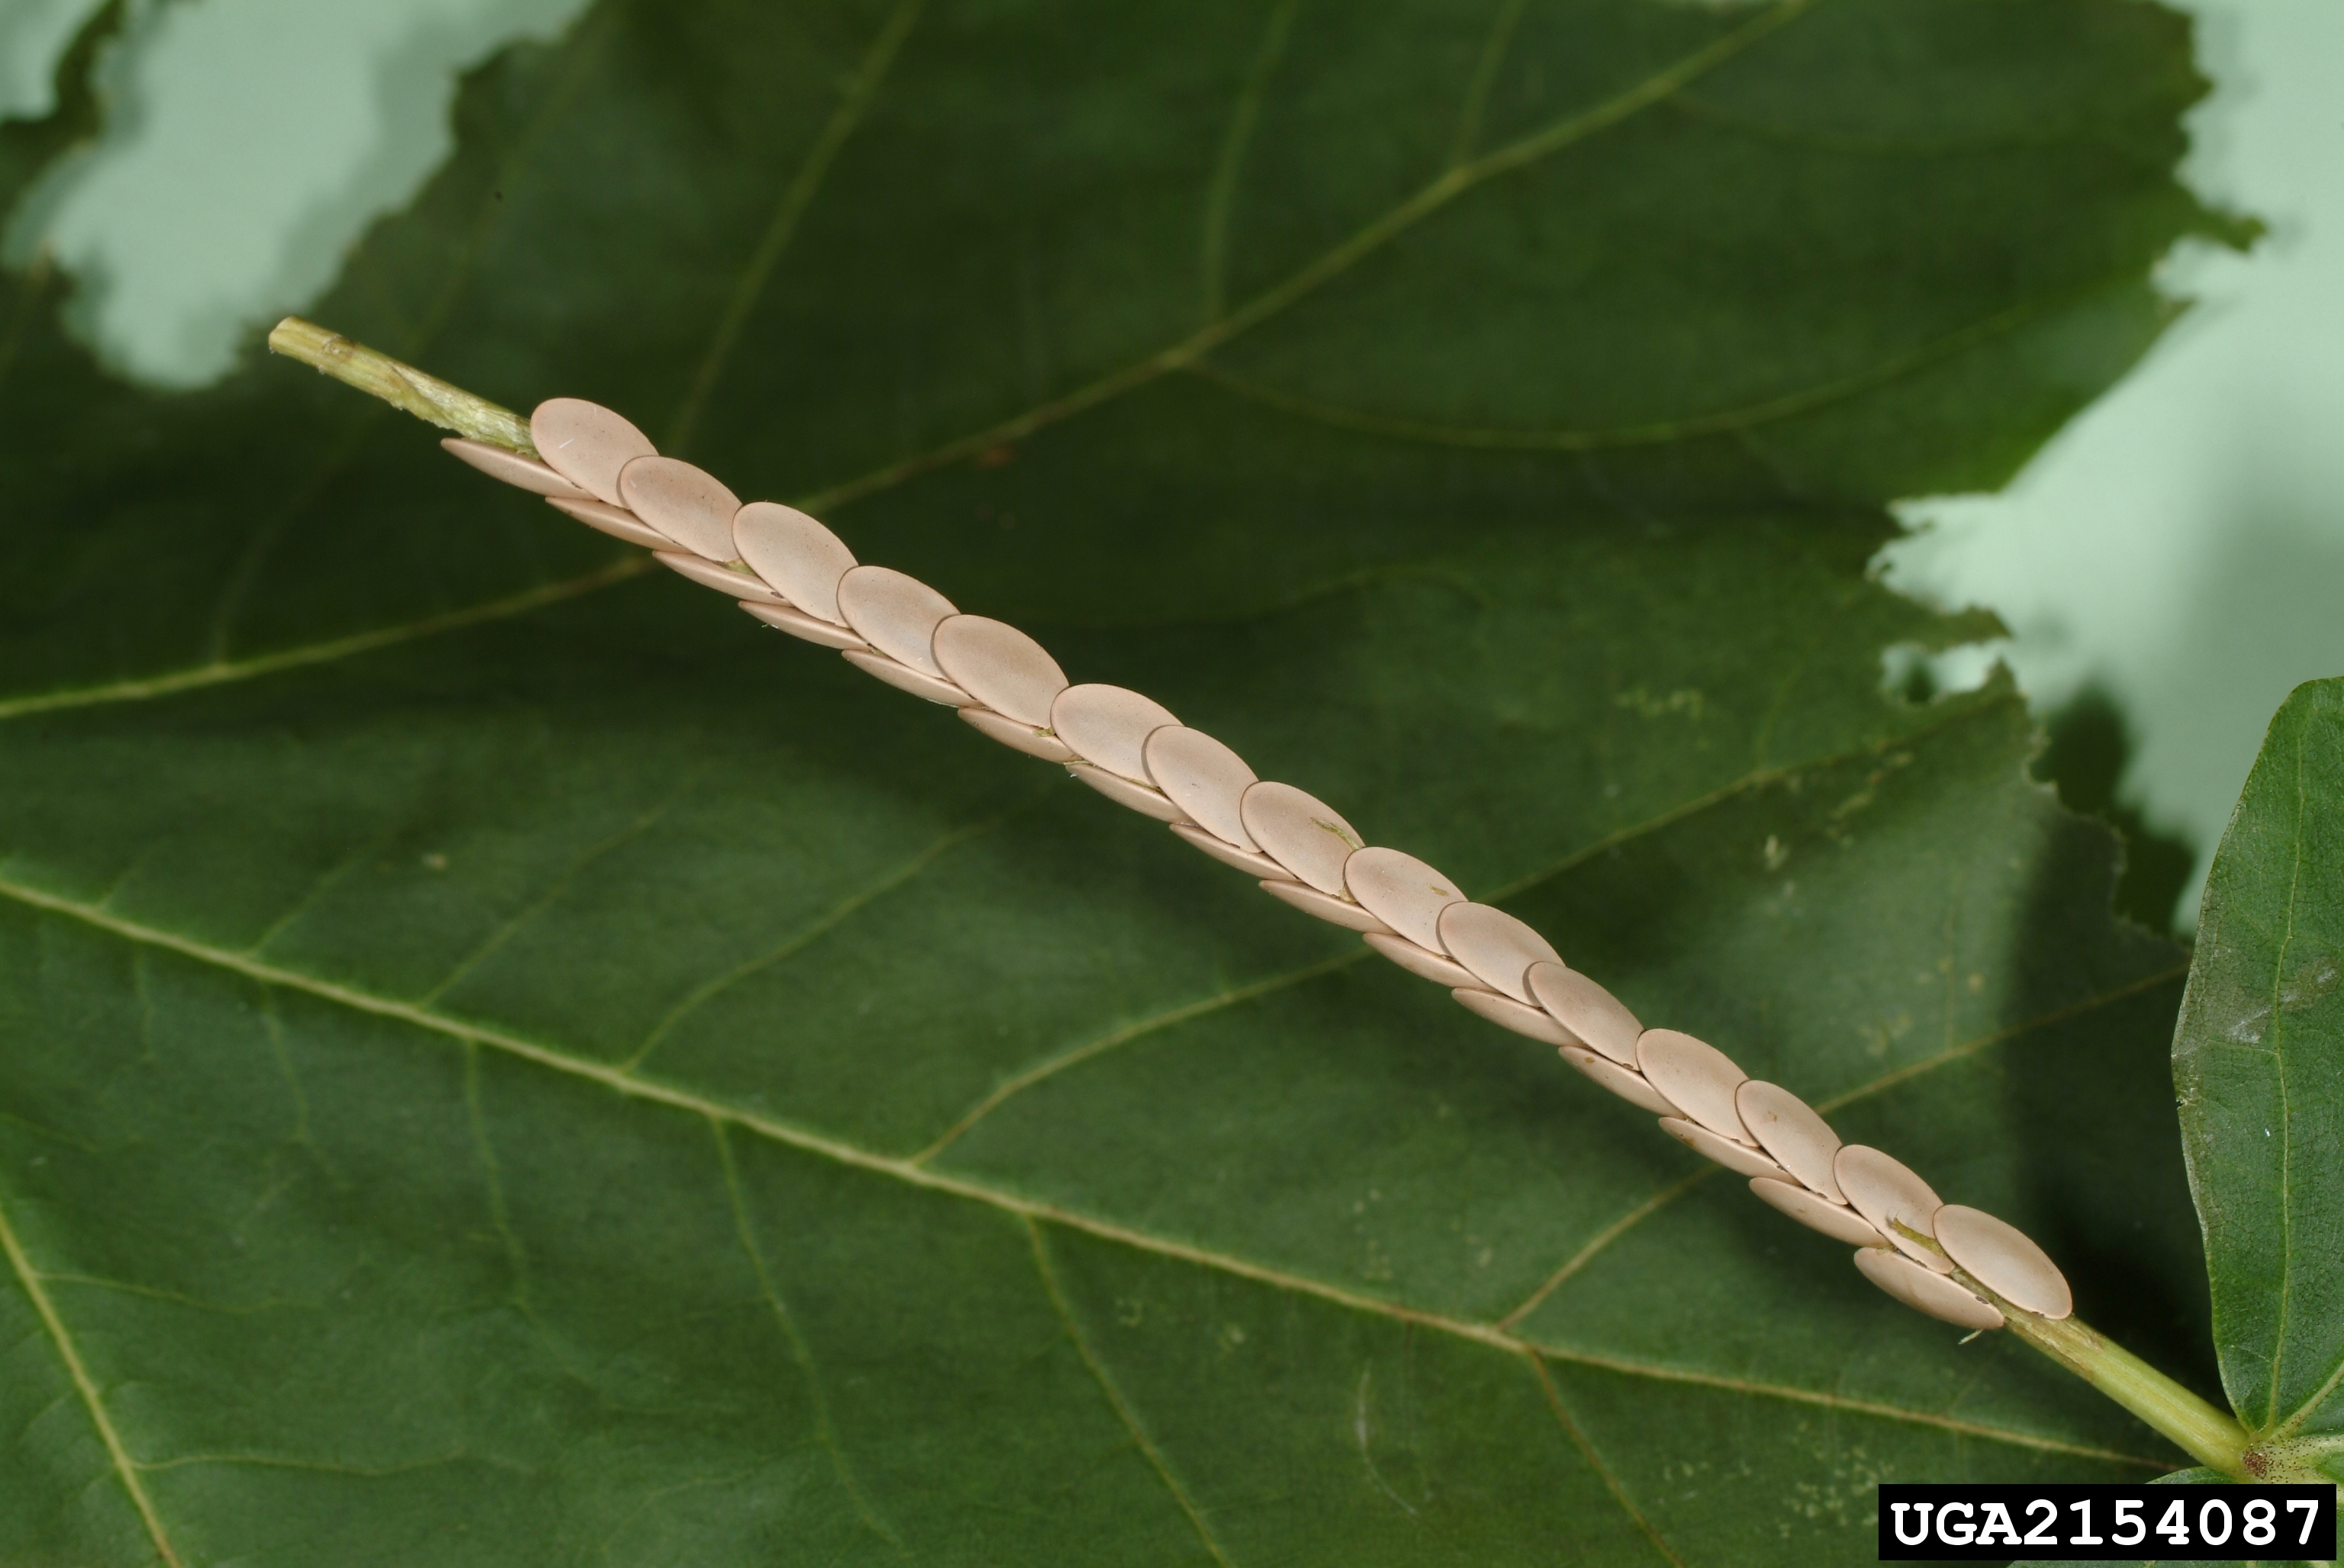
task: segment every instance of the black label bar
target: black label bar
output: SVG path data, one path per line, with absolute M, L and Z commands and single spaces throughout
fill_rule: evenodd
M 1880 1560 L 2069 1560 L 2202 1558 L 2327 1561 L 2337 1554 L 2336 1487 L 2323 1484 L 2249 1485 L 1882 1483 L 1878 1488 Z

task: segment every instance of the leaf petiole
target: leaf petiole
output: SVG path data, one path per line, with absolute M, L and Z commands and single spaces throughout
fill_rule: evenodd
M 287 317 L 272 329 L 267 341 L 271 351 L 298 360 L 415 416 L 465 437 L 533 458 L 538 456 L 525 418 L 349 339 L 296 317 Z
M 1896 1221 L 1898 1232 L 1946 1261 L 1955 1279 L 1999 1310 L 2012 1332 L 2139 1418 L 2208 1468 L 2244 1481 L 2274 1481 L 2302 1478 L 2262 1473 L 2252 1457 L 2251 1440 L 2236 1419 L 2177 1382 L 2075 1317 L 2051 1320 L 2014 1304 L 1953 1262 L 1933 1238 Z
M 2249 1438 L 2236 1420 L 2075 1318 L 2049 1320 L 1997 1299 L 2011 1331 L 2101 1391 L 2178 1445 L 2201 1464 L 2243 1481 L 2283 1479 L 2252 1473 L 2248 1458 Z M 1974 1289 L 1985 1290 L 1974 1280 L 1964 1280 Z

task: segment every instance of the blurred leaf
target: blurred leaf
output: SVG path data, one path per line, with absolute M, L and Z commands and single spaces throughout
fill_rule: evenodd
M 2196 954 L 2174 1050 L 2185 1147 L 2206 1238 L 2223 1381 L 2234 1408 L 2275 1466 L 2311 1467 L 2344 1480 L 2344 679 L 2299 685 L 2275 716 L 2209 873 Z
M 0 1204 L 15 1288 L 0 1295 L 0 1549 L 12 1561 L 244 1563 L 1869 1561 L 1874 1480 L 2133 1477 L 2171 1467 L 2161 1443 L 2022 1347 L 1922 1320 L 1557 1063 L 1076 785 L 438 457 L 417 429 L 281 364 L 169 398 L 106 379 L 25 279 L 8 377 L 0 666 Z M 2067 1259 L 2085 1313 L 2162 1360 L 2205 1342 L 2202 1278 L 2163 1082 L 2180 956 L 2107 916 L 2114 846 L 2025 777 L 2029 721 L 2006 685 L 1915 707 L 1878 693 L 1879 651 L 1974 635 L 1869 579 L 1894 495 L 1994 484 L 2140 353 L 2169 315 L 2147 273 L 2180 233 L 2233 234 L 2170 178 L 2198 80 L 2177 18 L 2128 0 L 1717 7 L 1591 0 L 1568 7 L 601 5 L 557 47 L 514 50 L 466 85 L 459 154 L 411 211 L 369 235 L 318 317 L 491 397 L 596 397 L 749 494 L 808 499 L 857 549 L 1040 634 L 1077 678 L 1128 683 L 1529 919 L 1651 1019 L 1698 1030 Z

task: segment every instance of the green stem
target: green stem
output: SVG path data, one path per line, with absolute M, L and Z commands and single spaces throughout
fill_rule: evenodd
M 1955 1280 L 1996 1307 L 2012 1332 L 2167 1437 L 2202 1465 L 2243 1481 L 2268 1480 L 2255 1461 L 2250 1437 L 2238 1421 L 2072 1316 L 2056 1320 L 2010 1302 L 1954 1262 L 1934 1238 L 1893 1220 L 1897 1232 L 1945 1261 Z
M 519 415 L 304 319 L 288 317 L 272 330 L 268 340 L 270 350 L 299 361 L 413 415 L 468 438 L 533 458 L 538 456 L 526 420 Z
M 2076 1319 L 2048 1320 L 2000 1300 L 1964 1275 L 1964 1282 L 1987 1295 L 2004 1313 L 2010 1330 L 2159 1431 L 2204 1466 L 2246 1482 L 2264 1479 L 2251 1472 L 2247 1456 L 2250 1439 L 2237 1421 Z
M 2264 1480 L 2262 1457 L 2238 1421 L 2076 1319 L 2048 1320 L 2007 1301 L 1955 1266 L 1954 1277 L 2000 1309 L 2013 1332 L 2127 1409 L 2209 1469 L 2243 1479 Z M 471 439 L 532 457 L 539 455 L 520 416 L 308 321 L 288 317 L 269 334 L 269 347 L 418 417 Z M 1907 1236 L 1944 1256 L 1933 1239 L 1900 1227 Z

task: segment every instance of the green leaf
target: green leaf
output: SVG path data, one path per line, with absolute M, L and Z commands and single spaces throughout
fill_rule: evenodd
M 0 632 L 0 1432 L 11 1433 L 0 1553 L 66 1562 L 1773 1562 L 1868 1561 L 1875 1480 L 2137 1477 L 2172 1468 L 2159 1441 L 2022 1346 L 1923 1320 L 1554 1060 L 1076 785 L 439 457 L 416 428 L 280 363 L 168 399 L 106 379 L 25 278 L 10 352 Z M 2196 77 L 2171 14 L 2116 0 L 1706 7 L 1605 0 L 1564 9 L 601 5 L 557 47 L 516 49 L 466 85 L 458 156 L 409 212 L 370 234 L 318 316 L 488 396 L 605 400 L 744 493 L 803 499 L 857 548 L 1038 634 L 1077 678 L 1127 683 L 1532 922 L 1650 1019 L 1693 1029 L 2053 1249 L 2093 1321 L 2171 1366 L 2205 1340 L 2202 1277 L 2161 1075 L 2180 955 L 2107 916 L 2114 845 L 2024 776 L 2032 728 L 2007 683 L 1916 708 L 1879 694 L 1882 649 L 1978 637 L 1992 618 L 1929 612 L 1869 579 L 1894 495 L 1994 483 L 2145 349 L 2169 314 L 2147 271 L 2181 233 L 2234 234 L 2170 177 Z
M 2224 1389 L 2271 1468 L 2344 1476 L 2344 885 L 2336 869 L 2344 860 L 2344 679 L 2302 684 L 2277 713 L 2212 866 L 2200 916 L 2199 940 L 2175 1044 L 2175 1074 L 2192 1188 L 2204 1228 Z

